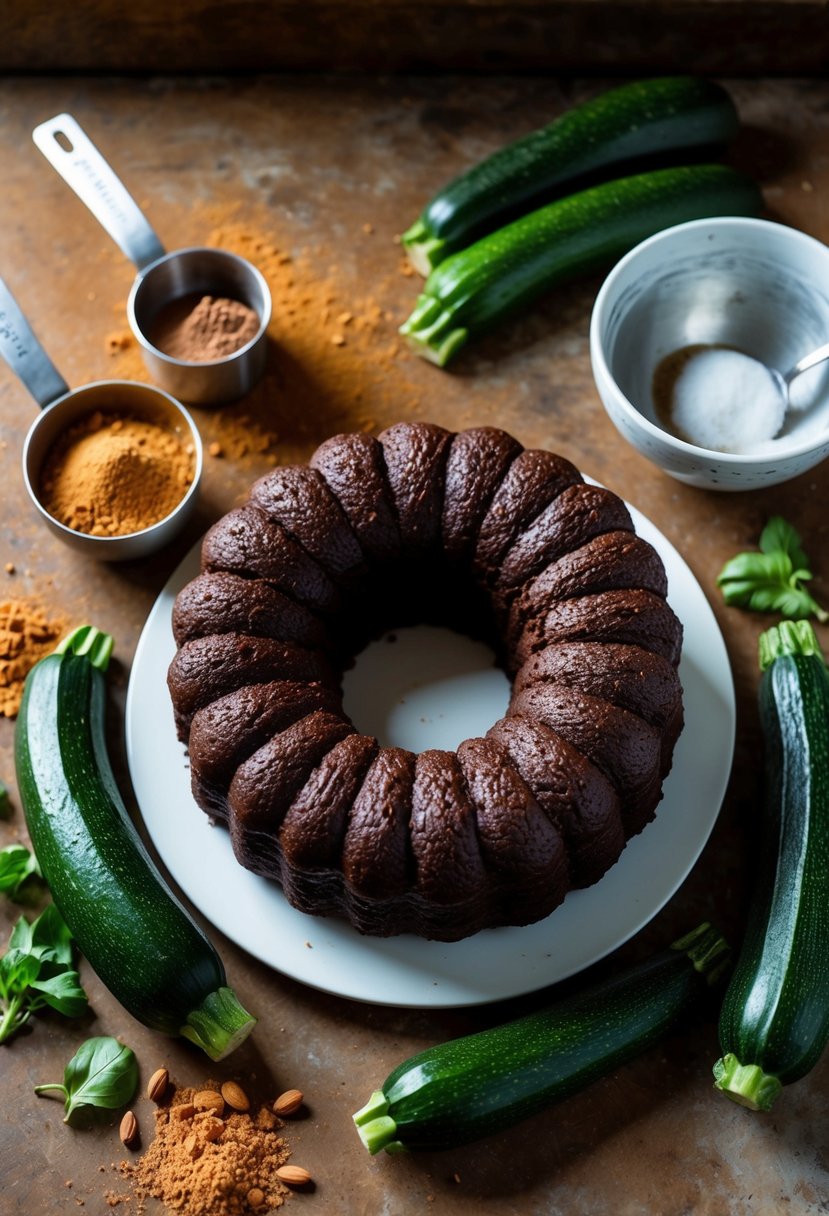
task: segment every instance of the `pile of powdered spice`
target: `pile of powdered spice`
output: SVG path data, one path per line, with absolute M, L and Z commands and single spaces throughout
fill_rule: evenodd
M 41 471 L 38 493 L 43 506 L 57 521 L 74 530 L 96 536 L 124 536 L 144 530 L 168 516 L 183 499 L 195 476 L 195 456 L 192 443 L 161 423 L 98 410 L 82 418 L 66 430 L 48 452 Z
M 187 362 L 213 362 L 230 356 L 248 344 L 259 333 L 260 319 L 254 310 L 240 301 L 224 297 L 202 296 L 197 294 L 180 297 L 167 304 L 154 319 L 148 336 L 155 347 L 170 357 Z
M 301 1167 L 286 1165 L 291 1151 L 280 1133 L 284 1125 L 274 1110 L 282 1110 L 285 1116 L 295 1112 L 303 1097 L 299 1091 L 289 1091 L 271 1107 L 254 1108 L 238 1083 L 208 1081 L 201 1089 L 169 1087 L 165 1069 L 160 1069 L 152 1076 L 148 1089 L 158 1104 L 154 1113 L 154 1138 L 138 1160 L 121 1162 L 121 1172 L 131 1183 L 138 1200 L 138 1213 L 144 1211 L 147 1197 L 161 1201 L 170 1212 L 185 1216 L 263 1216 L 281 1206 L 291 1189 L 308 1186 L 311 1177 Z M 130 1129 L 138 1139 L 138 1124 L 130 1113 Z
M 64 630 L 62 622 L 50 619 L 38 604 L 22 599 L 11 599 L 0 602 L 0 716 L 15 717 L 20 707 L 26 676 L 36 662 L 55 649 L 55 645 Z

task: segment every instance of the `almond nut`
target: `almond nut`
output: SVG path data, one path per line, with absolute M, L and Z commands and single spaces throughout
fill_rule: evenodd
M 169 1073 L 166 1067 L 161 1067 L 154 1072 L 150 1078 L 147 1087 L 147 1095 L 149 1099 L 158 1104 L 162 1101 L 167 1091 L 169 1084 Z
M 222 1095 L 214 1090 L 206 1089 L 195 1093 L 193 1100 L 195 1108 L 199 1110 L 209 1110 L 219 1116 L 223 1115 L 225 1103 Z
M 273 1108 L 274 1113 L 281 1117 L 289 1116 L 295 1113 L 299 1109 L 303 1102 L 303 1093 L 297 1089 L 289 1089 L 277 1097 L 273 1104 Z
M 174 1105 L 170 1108 L 169 1115 L 171 1119 L 183 1120 L 190 1119 L 194 1116 L 195 1108 L 193 1102 L 186 1102 Z
M 239 1085 L 233 1081 L 227 1081 L 221 1085 L 221 1096 L 227 1104 L 235 1110 L 241 1112 L 247 1112 L 250 1108 L 250 1103 L 248 1097 Z
M 128 1147 L 134 1145 L 137 1140 L 139 1130 L 137 1120 L 132 1111 L 127 1111 L 123 1116 L 120 1124 L 119 1133 L 120 1138 L 123 1144 Z
M 311 1182 L 311 1176 L 309 1172 L 302 1167 L 290 1165 L 286 1165 L 277 1168 L 275 1172 L 278 1179 L 287 1184 L 296 1187 L 306 1185 Z

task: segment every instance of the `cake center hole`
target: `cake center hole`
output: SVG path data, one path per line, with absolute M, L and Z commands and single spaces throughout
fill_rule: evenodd
M 511 686 L 504 672 L 496 665 L 493 649 L 447 628 L 421 625 L 389 631 L 364 649 L 344 677 L 344 709 L 360 732 L 378 737 L 381 746 L 396 746 L 419 752 L 433 748 L 453 750 L 467 738 L 483 736 L 492 725 L 507 712 Z

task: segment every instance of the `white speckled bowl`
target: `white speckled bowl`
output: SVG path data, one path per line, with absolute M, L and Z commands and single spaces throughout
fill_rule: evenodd
M 651 388 L 654 369 L 666 354 L 692 344 L 722 344 L 734 347 L 784 372 L 808 352 L 829 340 L 829 247 L 790 227 L 760 219 L 721 217 L 680 224 L 655 235 L 628 252 L 608 275 L 597 297 L 591 320 L 590 345 L 593 374 L 600 397 L 615 427 L 632 446 L 671 476 L 694 486 L 724 490 L 752 490 L 790 480 L 829 457 L 829 363 L 799 377 L 782 433 L 749 454 L 730 454 L 697 447 L 667 432 L 657 418 Z

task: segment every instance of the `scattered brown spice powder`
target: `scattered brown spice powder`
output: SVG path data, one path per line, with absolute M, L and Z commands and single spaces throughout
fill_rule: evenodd
M 155 1135 L 146 1152 L 135 1162 L 121 1162 L 121 1174 L 130 1179 L 138 1197 L 140 1213 L 148 1196 L 160 1200 L 170 1212 L 183 1216 L 247 1216 L 252 1212 L 268 1213 L 281 1205 L 289 1191 L 276 1174 L 291 1154 L 279 1132 L 283 1124 L 267 1107 L 249 1112 L 232 1111 L 221 1120 L 208 1109 L 197 1110 L 194 1098 L 212 1089 L 221 1101 L 219 1083 L 210 1081 L 198 1088 L 176 1088 L 168 1104 L 154 1110 Z
M 267 365 L 262 381 L 238 403 L 200 412 L 198 421 L 209 454 L 219 453 L 232 462 L 263 465 L 307 459 L 308 449 L 337 431 L 376 431 L 391 420 L 418 412 L 420 393 L 406 373 L 406 353 L 396 334 L 400 319 L 385 310 L 381 301 L 389 286 L 378 279 L 375 294 L 347 295 L 336 266 L 325 266 L 325 252 L 315 248 L 288 252 L 275 232 L 237 219 L 237 208 L 201 207 L 198 219 L 210 232 L 205 244 L 239 254 L 253 263 L 266 279 L 274 302 Z M 122 346 L 114 334 L 106 341 L 116 378 L 148 379 L 137 343 Z M 391 253 L 389 275 L 397 277 L 397 258 Z
M 56 642 L 64 631 L 64 622 L 48 618 L 40 605 L 34 602 L 21 599 L 0 601 L 0 716 L 15 717 L 19 710 L 26 676 L 37 661 L 53 650 Z

